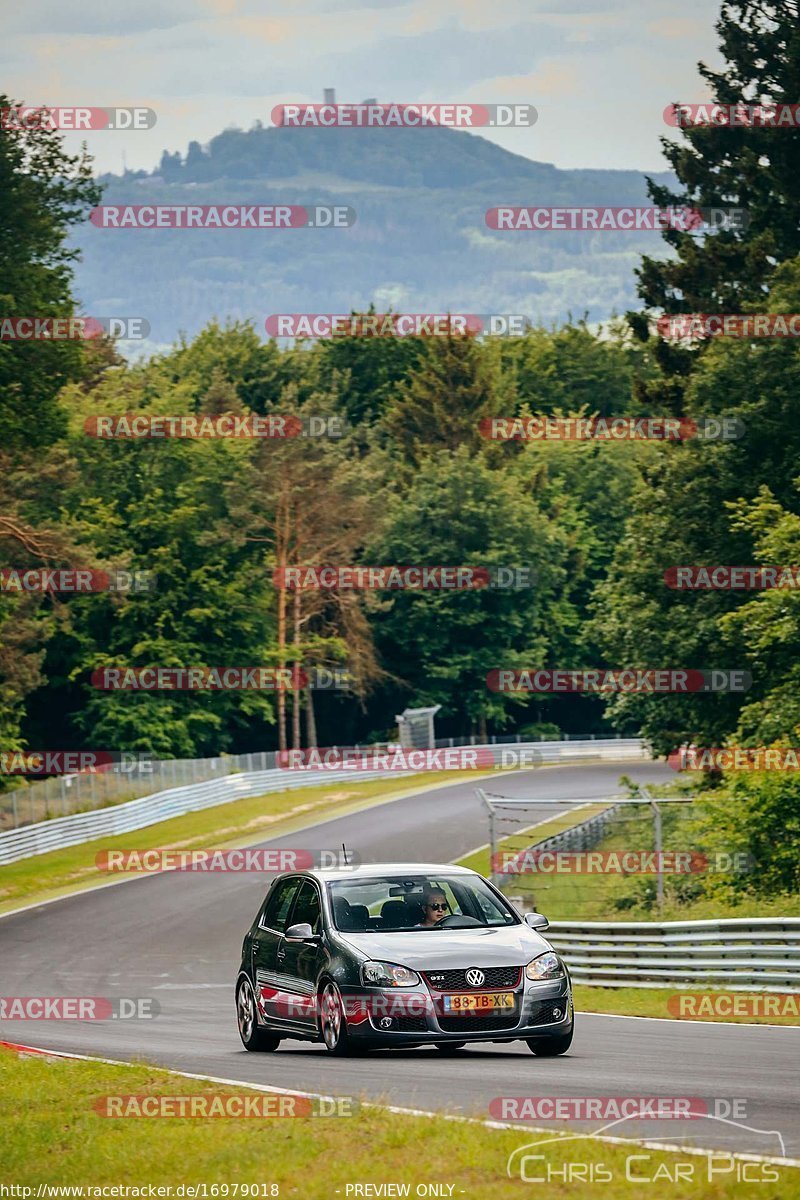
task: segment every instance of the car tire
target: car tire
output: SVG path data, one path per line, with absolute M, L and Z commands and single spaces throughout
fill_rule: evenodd
M 320 1037 L 329 1053 L 339 1056 L 343 1056 L 352 1053 L 352 1046 L 348 1033 L 346 1020 L 340 991 L 334 982 L 329 979 L 320 994 L 320 1008 L 319 1025 Z
M 568 1032 L 562 1035 L 540 1038 L 534 1038 L 526 1039 L 529 1048 L 536 1056 L 549 1057 L 562 1055 L 568 1051 L 572 1043 L 574 1029 L 570 1028 Z
M 467 1042 L 447 1042 L 445 1043 L 436 1043 L 436 1049 L 445 1054 L 451 1054 L 464 1048 Z
M 257 1020 L 255 994 L 248 978 L 242 978 L 237 986 L 236 997 L 237 1021 L 241 1040 L 246 1050 L 253 1052 L 271 1052 L 276 1050 L 281 1040 L 279 1036 L 258 1026 Z

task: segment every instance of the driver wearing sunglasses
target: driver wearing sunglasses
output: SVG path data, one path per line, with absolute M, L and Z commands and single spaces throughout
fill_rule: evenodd
M 423 894 L 423 900 L 424 916 L 418 927 L 423 928 L 430 928 L 435 926 L 447 916 L 449 915 L 450 907 L 444 892 L 438 889 L 433 889 Z

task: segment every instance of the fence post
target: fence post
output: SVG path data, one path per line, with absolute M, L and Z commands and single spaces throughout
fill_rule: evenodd
M 663 910 L 664 898 L 664 877 L 662 855 L 662 824 L 661 813 L 657 803 L 653 798 L 648 796 L 653 813 L 654 821 L 654 840 L 657 869 L 657 906 L 660 914 Z

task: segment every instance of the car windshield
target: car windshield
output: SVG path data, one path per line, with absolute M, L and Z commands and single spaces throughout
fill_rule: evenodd
M 482 878 L 476 875 L 389 875 L 338 880 L 328 884 L 335 927 L 344 932 L 403 931 L 423 929 L 434 932 L 438 929 L 516 925 L 520 919 L 492 890 Z

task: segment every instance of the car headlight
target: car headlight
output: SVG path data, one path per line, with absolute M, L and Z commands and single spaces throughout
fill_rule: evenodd
M 368 960 L 361 965 L 361 974 L 362 982 L 366 985 L 385 987 L 407 987 L 419 984 L 420 980 L 418 974 L 407 967 L 389 962 Z
M 527 979 L 537 981 L 562 977 L 566 974 L 565 967 L 558 955 L 551 951 L 549 951 L 539 956 L 526 965 L 525 972 Z

